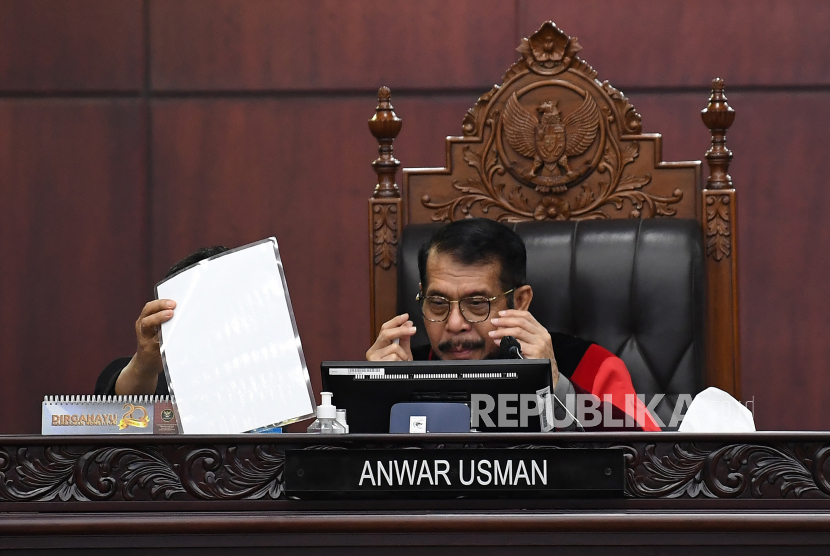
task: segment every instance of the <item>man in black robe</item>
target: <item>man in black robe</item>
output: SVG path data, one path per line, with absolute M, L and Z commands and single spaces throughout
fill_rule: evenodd
M 398 315 L 383 325 L 375 342 L 365 355 L 368 361 L 396 361 L 438 359 L 455 360 L 496 358 L 504 356 L 499 343 L 508 335 L 518 340 L 525 359 L 550 359 L 553 394 L 560 401 L 576 395 L 593 395 L 602 400 L 610 400 L 609 414 L 632 417 L 645 430 L 661 430 L 636 396 L 628 371 L 620 359 L 594 343 L 564 334 L 551 333 L 534 318 L 529 309 L 533 296 L 532 287 L 526 283 L 526 251 L 523 241 L 513 230 L 497 222 L 485 219 L 466 219 L 443 226 L 421 247 L 418 257 L 420 288 L 418 295 L 425 329 L 430 343 L 424 346 L 410 346 L 416 328 L 409 314 Z

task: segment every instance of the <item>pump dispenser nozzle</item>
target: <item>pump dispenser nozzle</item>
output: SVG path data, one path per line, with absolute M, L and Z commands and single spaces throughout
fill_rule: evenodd
M 318 406 L 317 411 L 317 418 L 329 418 L 333 419 L 336 418 L 336 407 L 332 403 L 332 392 L 321 392 L 322 403 Z
M 322 403 L 317 407 L 317 419 L 308 427 L 307 432 L 312 433 L 335 434 L 346 434 L 346 429 L 336 419 L 337 412 L 336 408 L 332 403 L 332 392 L 321 392 L 321 399 Z

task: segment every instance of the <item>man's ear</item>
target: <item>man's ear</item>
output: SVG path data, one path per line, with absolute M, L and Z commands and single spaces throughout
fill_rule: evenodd
M 518 288 L 513 292 L 515 309 L 527 311 L 532 300 L 533 294 L 532 289 L 530 285 L 525 285 Z

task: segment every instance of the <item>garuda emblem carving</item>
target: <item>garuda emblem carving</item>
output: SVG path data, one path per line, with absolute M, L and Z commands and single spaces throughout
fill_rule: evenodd
M 563 118 L 556 100 L 547 100 L 538 105 L 539 119 L 521 105 L 514 91 L 507 102 L 503 116 L 503 133 L 508 143 L 517 153 L 533 160 L 532 166 L 529 170 L 511 165 L 511 170 L 517 170 L 524 180 L 532 183 L 538 192 L 564 192 L 592 167 L 588 162 L 579 169 L 572 169 L 568 157 L 577 157 L 586 152 L 596 139 L 600 121 L 600 111 L 595 101 L 587 94 L 579 108 Z

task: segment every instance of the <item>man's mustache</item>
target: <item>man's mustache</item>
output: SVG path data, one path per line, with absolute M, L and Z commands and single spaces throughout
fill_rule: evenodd
M 485 343 L 484 339 L 475 340 L 469 339 L 463 340 L 448 340 L 439 344 L 438 347 L 438 351 L 445 352 L 455 349 L 472 350 L 482 349 L 485 347 Z

